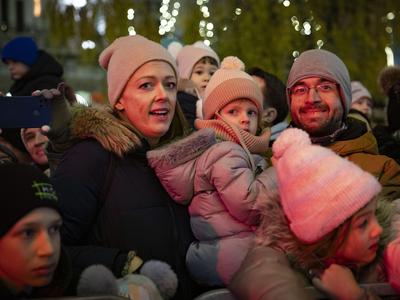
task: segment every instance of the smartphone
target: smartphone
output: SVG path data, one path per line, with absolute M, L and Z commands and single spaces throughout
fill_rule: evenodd
M 50 125 L 51 117 L 50 104 L 50 100 L 45 99 L 43 96 L 0 96 L 0 128 L 38 128 L 44 125 Z

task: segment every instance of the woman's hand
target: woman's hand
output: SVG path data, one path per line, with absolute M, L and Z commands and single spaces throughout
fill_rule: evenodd
M 320 277 L 314 277 L 312 281 L 317 288 L 339 300 L 355 300 L 362 299 L 364 294 L 364 290 L 359 286 L 355 279 L 353 274 L 349 268 L 337 264 L 333 264 L 326 268 Z

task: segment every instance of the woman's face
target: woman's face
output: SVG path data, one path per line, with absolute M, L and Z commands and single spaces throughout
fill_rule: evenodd
M 168 63 L 161 61 L 150 61 L 139 68 L 132 76 L 125 87 L 120 99 L 116 103 L 115 108 L 120 111 L 129 121 L 148 141 L 152 145 L 156 145 L 161 137 L 167 133 L 174 115 L 176 103 L 177 85 L 177 80 L 173 69 Z
M 352 217 L 348 235 L 345 241 L 337 251 L 335 256 L 344 261 L 362 266 L 372 262 L 375 258 L 378 247 L 379 238 L 382 232 L 382 228 L 378 222 L 375 213 L 377 204 L 377 200 L 373 200 L 366 206 L 360 210 Z
M 21 290 L 27 287 L 38 287 L 48 285 L 51 281 L 59 260 L 61 243 L 59 230 L 62 222 L 61 217 L 57 211 L 53 209 L 44 207 L 35 209 L 19 220 L 0 240 L 0 276 L 7 284 L 17 290 Z

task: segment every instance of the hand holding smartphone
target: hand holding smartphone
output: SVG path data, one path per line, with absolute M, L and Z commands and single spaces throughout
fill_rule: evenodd
M 50 101 L 42 96 L 0 96 L 0 128 L 38 128 L 44 125 L 49 125 L 51 120 Z

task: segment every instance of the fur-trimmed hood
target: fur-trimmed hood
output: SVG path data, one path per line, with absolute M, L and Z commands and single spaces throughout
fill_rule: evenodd
M 75 105 L 71 107 L 72 119 L 70 126 L 71 137 L 76 140 L 91 138 L 96 140 L 107 150 L 114 153 L 118 156 L 121 157 L 131 151 L 136 149 L 142 145 L 141 138 L 135 129 L 127 122 L 121 119 L 113 110 L 109 105 L 95 105 L 88 107 L 81 105 Z
M 257 231 L 256 244 L 281 250 L 285 252 L 293 265 L 298 269 L 307 270 L 312 268 L 311 263 L 314 259 L 314 257 L 310 257 L 302 259 L 303 250 L 299 242 L 295 237 L 288 225 L 288 222 L 281 207 L 279 197 L 276 197 L 267 203 L 263 203 L 263 207 L 260 208 L 261 216 L 261 223 Z M 393 228 L 393 219 L 394 211 L 399 210 L 399 204 L 389 202 L 385 200 L 378 200 L 377 217 L 380 224 L 382 226 L 383 230 L 379 243 L 378 255 L 373 264 L 381 260 L 384 249 L 390 240 L 397 234 Z
M 173 142 L 158 149 L 147 152 L 148 161 L 150 165 L 163 180 L 161 180 L 162 184 L 174 199 L 179 202 L 186 203 L 192 199 L 194 192 L 194 181 L 196 158 L 213 145 L 217 143 L 215 132 L 211 129 L 206 128 L 195 132 L 183 139 Z M 180 184 L 170 184 L 169 180 L 174 182 L 179 179 Z M 180 174 L 178 179 L 175 174 Z M 172 174 L 169 176 L 166 174 Z

